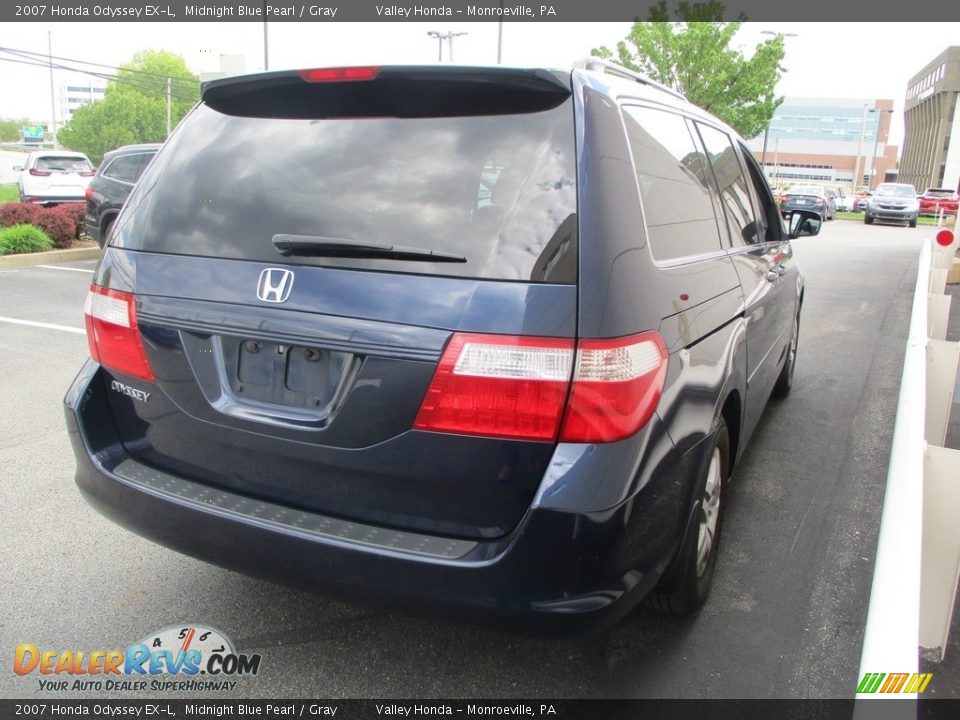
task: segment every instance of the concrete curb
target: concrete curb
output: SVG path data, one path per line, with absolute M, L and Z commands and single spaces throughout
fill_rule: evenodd
M 74 261 L 98 259 L 102 250 L 98 247 L 92 248 L 78 248 L 8 256 L 0 256 L 0 270 L 21 268 L 45 264 L 53 264 Z

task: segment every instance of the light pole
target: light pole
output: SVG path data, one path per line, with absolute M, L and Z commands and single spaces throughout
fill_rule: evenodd
M 444 33 L 437 31 L 427 31 L 428 36 L 436 38 L 438 41 L 438 62 L 442 62 L 442 41 L 447 39 L 448 45 L 448 51 L 449 61 L 453 63 L 453 39 L 460 36 L 467 35 L 467 32 L 461 32 L 455 33 L 451 31 L 448 31 Z
M 58 149 L 57 134 L 57 125 L 55 101 L 53 62 L 52 61 L 52 31 L 48 31 L 48 52 L 50 80 L 51 114 L 52 140 L 52 145 L 54 150 Z
M 761 161 L 761 165 L 765 174 L 766 174 L 766 155 L 768 140 L 768 135 L 770 127 L 770 122 L 765 129 Z M 773 35 L 781 38 L 792 37 L 797 37 L 798 33 L 780 33 L 772 31 L 761 31 L 760 35 Z
M 857 190 L 857 186 L 861 184 L 862 176 L 860 172 L 860 161 L 862 149 L 862 144 L 865 127 L 868 108 L 868 104 L 864 103 L 860 130 L 858 140 L 858 149 L 854 167 L 852 187 L 855 194 Z
M 877 123 L 877 127 L 875 135 L 875 140 L 869 175 L 869 183 L 874 190 L 873 178 L 874 174 L 878 148 L 880 128 L 880 124 L 882 121 L 882 113 L 892 114 L 895 110 L 891 109 L 885 109 L 873 108 L 868 111 L 872 113 L 881 113 L 881 116 Z

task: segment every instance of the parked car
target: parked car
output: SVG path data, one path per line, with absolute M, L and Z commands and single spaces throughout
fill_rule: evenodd
M 803 210 L 816 213 L 823 220 L 830 220 L 834 219 L 836 212 L 833 198 L 825 187 L 818 185 L 799 185 L 789 188 L 784 196 L 779 209 L 785 218 L 792 210 Z
M 707 598 L 718 551 L 726 486 L 771 396 L 789 394 L 793 381 L 804 287 L 788 238 L 819 232 L 818 213 L 795 211 L 785 231 L 760 166 L 733 130 L 664 87 L 616 66 L 592 59 L 571 70 L 446 67 L 341 68 L 277 72 L 214 80 L 138 181 L 104 251 L 84 308 L 91 354 L 64 400 L 80 491 L 101 514 L 159 543 L 233 569 L 312 589 L 537 626 L 586 629 L 615 622 L 647 596 L 673 612 L 690 612 Z
M 899 183 L 881 183 L 876 189 L 865 209 L 864 224 L 871 224 L 876 220 L 887 222 L 904 222 L 910 227 L 916 227 L 919 210 L 919 203 L 915 187 L 909 184 Z
M 857 196 L 851 194 L 842 196 L 839 197 L 836 202 L 836 210 L 840 211 L 849 212 L 855 211 Z
M 868 191 L 861 194 L 859 193 L 855 196 L 854 207 L 854 212 L 865 212 L 867 206 L 873 194 L 872 191 Z
M 14 166 L 13 170 L 20 173 L 18 182 L 21 201 L 51 206 L 69 202 L 83 202 L 85 190 L 96 170 L 85 154 L 78 152 L 58 150 L 38 150 L 30 153 L 23 165 Z
M 117 216 L 138 179 L 160 148 L 160 144 L 125 145 L 104 155 L 98 171 L 85 191 L 86 205 L 85 229 L 87 234 L 103 246 Z
M 946 215 L 957 215 L 960 204 L 960 196 L 957 191 L 946 188 L 928 188 L 919 199 L 919 211 L 921 215 L 938 215 L 941 211 Z

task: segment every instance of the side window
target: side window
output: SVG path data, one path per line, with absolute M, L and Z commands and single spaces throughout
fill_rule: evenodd
M 687 124 L 681 116 L 654 109 L 631 106 L 623 108 L 624 118 L 641 194 L 651 251 L 655 259 L 663 261 L 722 250 L 707 174 L 706 161 L 691 137 Z
M 714 173 L 725 212 L 732 246 L 736 247 L 762 242 L 764 238 L 764 229 L 755 216 L 751 202 L 749 187 L 740 161 L 728 135 L 710 126 L 697 123 L 702 138 Z
M 115 158 L 105 170 L 103 174 L 107 177 L 123 182 L 134 183 L 137 176 L 137 172 L 142 160 L 142 156 L 138 154 L 136 155 L 128 155 Z
M 138 180 L 148 166 L 154 155 L 153 153 L 146 153 L 139 156 L 140 160 L 136 171 L 135 180 Z
M 757 162 L 748 149 L 740 142 L 740 149 L 748 170 L 758 207 L 759 214 L 762 216 L 765 228 L 765 241 L 770 242 L 778 242 L 784 239 L 784 232 L 779 211 L 773 199 L 771 191 Z

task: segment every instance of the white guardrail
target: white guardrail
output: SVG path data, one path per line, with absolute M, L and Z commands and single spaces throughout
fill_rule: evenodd
M 951 230 L 942 230 L 925 243 L 921 251 L 890 459 L 857 691 L 857 698 L 914 698 L 925 689 L 924 676 L 917 676 L 920 648 L 937 651 L 943 659 L 960 577 L 960 524 L 956 510 L 960 507 L 960 450 L 943 448 L 960 357 L 960 343 L 944 340 L 951 298 L 943 292 L 959 241 Z

